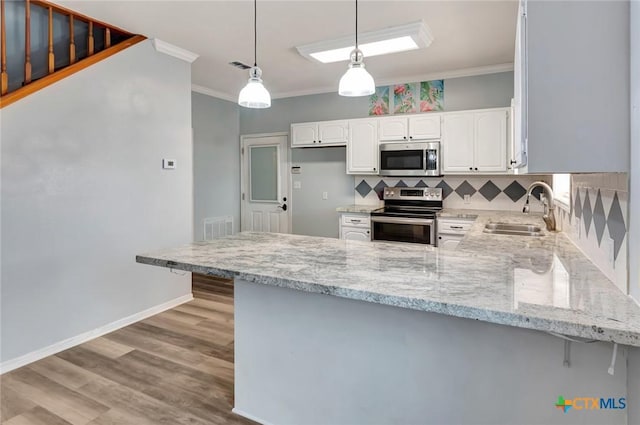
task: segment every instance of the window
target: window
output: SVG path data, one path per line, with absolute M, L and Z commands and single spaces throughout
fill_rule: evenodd
M 571 174 L 553 174 L 553 185 L 554 195 L 555 201 L 567 207 L 571 206 L 570 205 L 571 193 Z

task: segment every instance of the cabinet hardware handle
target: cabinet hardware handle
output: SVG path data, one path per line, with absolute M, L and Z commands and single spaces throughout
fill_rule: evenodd
M 469 170 L 473 171 L 473 167 L 469 167 Z
M 406 136 L 402 136 L 404 137 L 402 138 L 406 140 L 408 138 Z
M 411 136 L 408 138 L 413 139 L 413 137 Z
M 370 234 L 370 231 L 366 231 L 366 234 Z
M 517 163 L 517 161 L 516 160 L 512 160 L 511 159 L 510 164 L 512 164 L 512 165 Z
M 463 229 L 463 227 L 461 226 L 450 226 L 451 229 Z
M 319 140 L 318 143 L 321 143 L 321 140 Z
M 478 171 L 478 168 L 476 166 L 475 171 Z

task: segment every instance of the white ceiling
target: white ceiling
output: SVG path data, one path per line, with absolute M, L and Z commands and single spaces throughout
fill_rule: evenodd
M 517 2 L 513 0 L 465 1 L 392 1 L 360 0 L 359 5 L 359 31 L 369 31 L 423 19 L 430 28 L 435 38 L 430 48 L 364 59 L 367 67 L 378 85 L 484 73 L 508 70 L 513 59 Z M 113 1 L 62 0 L 55 3 L 132 32 L 159 39 L 199 54 L 192 68 L 192 83 L 231 101 L 246 83 L 249 73 L 227 64 L 235 59 L 249 65 L 253 64 L 253 2 L 246 0 L 220 1 L 155 1 Z M 258 0 L 258 65 L 262 68 L 265 84 L 274 98 L 316 93 L 336 91 L 339 79 L 346 69 L 348 63 L 319 64 L 304 58 L 297 53 L 294 46 L 354 34 L 354 0 L 280 1 Z

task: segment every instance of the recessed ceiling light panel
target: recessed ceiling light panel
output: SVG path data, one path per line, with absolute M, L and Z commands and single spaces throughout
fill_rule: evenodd
M 359 48 L 365 57 L 394 53 L 428 47 L 433 40 L 433 35 L 423 20 L 409 24 L 387 28 L 379 30 L 359 34 Z M 349 36 L 344 38 L 323 41 L 295 47 L 301 55 L 317 62 L 327 63 L 350 60 L 350 52 L 354 49 L 353 37 Z

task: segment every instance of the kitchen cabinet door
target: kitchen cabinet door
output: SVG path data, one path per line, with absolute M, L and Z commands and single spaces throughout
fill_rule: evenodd
M 370 241 L 370 230 L 361 228 L 353 227 L 341 227 L 340 239 L 353 240 L 366 241 Z
M 330 145 L 333 146 L 345 146 L 348 138 L 348 121 L 344 120 L 340 121 L 330 121 L 318 123 L 318 143 L 322 146 Z
M 293 147 L 312 146 L 317 145 L 318 139 L 318 123 L 302 123 L 298 124 L 291 124 L 291 146 Z
M 363 119 L 361 120 L 353 120 L 349 122 L 349 137 L 347 143 L 347 174 L 378 174 L 378 123 L 377 119 Z
M 475 141 L 474 154 L 474 171 L 483 172 L 507 172 L 507 121 L 508 111 L 489 111 L 474 114 L 474 137 Z
M 409 119 L 406 117 L 386 117 L 378 119 L 379 123 L 379 141 L 397 141 L 408 140 L 408 129 Z
M 474 171 L 474 115 L 470 113 L 462 113 L 458 114 L 445 114 L 443 120 L 442 159 L 442 169 L 443 173 L 468 173 Z
M 426 115 L 421 115 L 409 117 L 409 138 L 414 140 L 423 139 L 439 139 L 441 135 L 441 114 L 424 114 Z

